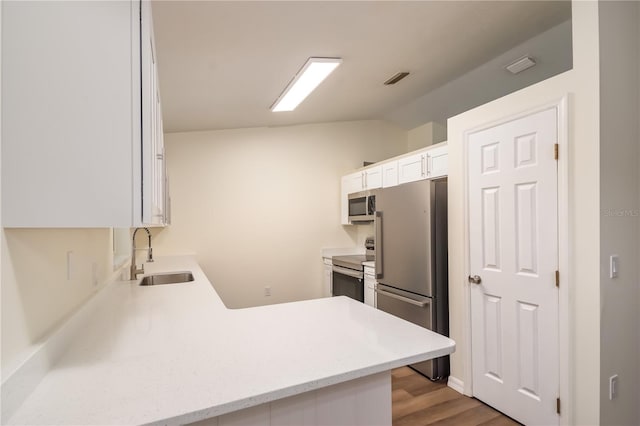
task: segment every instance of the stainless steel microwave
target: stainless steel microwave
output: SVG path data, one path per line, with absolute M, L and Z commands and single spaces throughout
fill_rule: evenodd
M 351 222 L 371 222 L 374 220 L 375 212 L 375 194 L 369 191 L 365 191 L 354 193 L 348 195 L 348 217 Z

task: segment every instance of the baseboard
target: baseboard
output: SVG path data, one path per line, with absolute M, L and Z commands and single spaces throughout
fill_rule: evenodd
M 461 380 L 453 376 L 449 376 L 448 379 L 447 385 L 454 390 L 461 394 L 464 394 L 464 382 Z
M 112 284 L 121 279 L 122 267 L 114 272 L 94 294 L 64 322 L 41 341 L 33 346 L 30 353 L 21 364 L 14 369 L 2 382 L 0 391 L 2 403 L 1 423 L 5 424 L 12 415 L 22 404 L 52 367 L 59 359 L 78 332 L 88 322 L 90 317 L 105 298 Z

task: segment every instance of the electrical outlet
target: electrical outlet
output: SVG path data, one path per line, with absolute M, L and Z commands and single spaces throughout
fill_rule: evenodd
M 618 381 L 619 379 L 617 373 L 609 378 L 609 399 L 612 400 L 618 396 Z
M 271 288 L 270 286 L 266 286 L 264 289 L 264 295 L 267 296 L 271 296 Z

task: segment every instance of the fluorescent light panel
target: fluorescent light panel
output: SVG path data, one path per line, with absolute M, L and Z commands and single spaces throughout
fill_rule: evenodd
M 272 106 L 271 110 L 275 112 L 292 111 L 343 61 L 339 58 L 322 58 L 310 57 L 287 87 Z

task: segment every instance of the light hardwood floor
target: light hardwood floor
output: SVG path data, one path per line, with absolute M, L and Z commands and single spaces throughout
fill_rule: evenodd
M 402 367 L 392 371 L 392 414 L 393 426 L 442 425 L 469 426 L 502 426 L 521 425 L 515 421 L 477 400 L 463 395 L 448 387 L 445 380 L 438 382 L 432 382 L 408 367 Z

